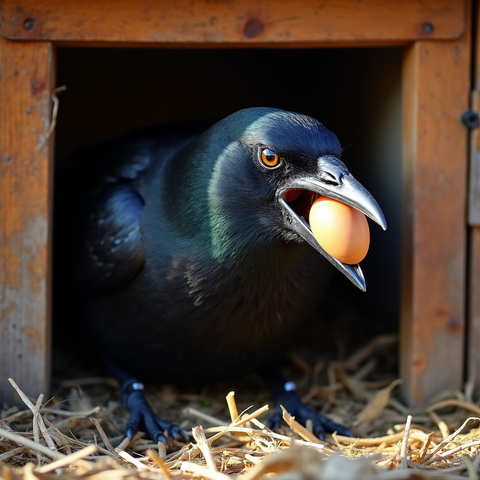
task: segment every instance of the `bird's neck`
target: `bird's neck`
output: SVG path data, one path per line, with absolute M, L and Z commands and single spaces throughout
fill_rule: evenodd
M 259 182 L 255 170 L 245 158 L 244 146 L 237 142 L 225 143 L 223 139 L 210 138 L 215 134 L 208 133 L 199 137 L 181 151 L 169 162 L 161 176 L 162 182 L 161 188 L 163 215 L 172 234 L 197 245 L 214 263 L 241 270 L 250 271 L 279 273 L 290 270 L 304 261 L 310 246 L 285 239 L 282 214 L 275 204 L 275 192 Z

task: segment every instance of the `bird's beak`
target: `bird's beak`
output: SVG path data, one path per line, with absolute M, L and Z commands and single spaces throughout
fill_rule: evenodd
M 377 202 L 364 186 L 352 176 L 345 165 L 334 156 L 329 155 L 318 158 L 318 169 L 316 174 L 306 176 L 299 176 L 277 190 L 277 200 L 283 210 L 285 225 L 297 233 L 336 267 L 359 288 L 364 292 L 366 288 L 365 279 L 359 264 L 354 265 L 344 264 L 326 252 L 317 241 L 314 236 L 307 220 L 310 209 L 315 199 L 319 196 L 327 196 L 358 209 L 386 230 L 386 221 L 382 211 Z

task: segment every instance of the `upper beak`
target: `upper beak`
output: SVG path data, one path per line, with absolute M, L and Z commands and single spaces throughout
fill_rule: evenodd
M 387 226 L 383 212 L 376 201 L 363 185 L 352 176 L 345 165 L 334 156 L 328 155 L 319 158 L 317 175 L 298 177 L 277 190 L 277 199 L 283 211 L 286 226 L 294 230 L 353 282 L 358 287 L 364 292 L 366 288 L 365 279 L 359 264 L 351 265 L 343 263 L 336 259 L 326 252 L 316 240 L 308 223 L 303 216 L 298 215 L 285 199 L 285 195 L 288 190 L 295 189 L 306 190 L 310 192 L 335 199 L 351 206 L 359 210 L 378 224 L 385 230 Z

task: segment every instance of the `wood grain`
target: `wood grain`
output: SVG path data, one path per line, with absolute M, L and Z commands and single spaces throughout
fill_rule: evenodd
M 138 0 L 134 2 L 126 0 L 67 2 L 63 0 L 2 0 L 0 15 L 0 34 L 9 39 L 31 39 L 61 41 L 136 43 L 166 44 L 235 45 L 262 44 L 266 43 L 292 46 L 300 44 L 315 45 L 348 42 L 358 45 L 376 43 L 404 43 L 422 38 L 441 39 L 460 37 L 465 28 L 465 0 L 404 0 L 400 2 L 377 0 L 325 0 L 321 2 L 310 0 L 240 0 L 235 2 L 218 0 Z
M 478 399 L 480 395 L 480 227 L 470 228 L 469 271 L 469 290 L 467 347 L 468 349 L 467 362 L 467 378 L 475 382 L 475 398 Z
M 478 127 L 473 129 L 471 133 L 470 150 L 469 186 L 468 201 L 468 222 L 470 226 L 480 227 L 480 130 Z M 475 90 L 473 90 L 471 98 L 471 109 L 475 112 L 480 112 L 480 85 L 477 85 Z M 480 84 L 480 78 L 476 81 Z
M 480 394 L 480 126 L 471 130 L 470 145 L 469 205 L 468 213 L 469 233 L 469 251 L 468 300 L 467 321 L 468 329 L 466 338 L 467 352 L 467 378 L 475 382 L 475 389 L 476 399 Z M 473 69 L 474 73 L 474 89 L 472 93 L 471 109 L 479 114 L 480 110 L 480 9 L 476 10 L 476 34 L 473 43 L 475 48 Z
M 403 93 L 404 191 L 401 328 L 401 373 L 404 397 L 411 404 L 419 404 L 444 389 L 461 387 L 463 380 L 466 255 L 466 237 L 467 131 L 461 121 L 461 115 L 469 106 L 470 36 L 468 30 L 460 40 L 443 42 L 421 41 L 406 49 L 403 67 Z
M 12 376 L 25 393 L 36 396 L 40 393 L 48 393 L 50 373 L 50 248 L 52 177 L 52 139 L 46 139 L 46 134 L 50 121 L 53 55 L 51 44 L 32 42 L 27 43 L 13 42 L 0 38 L 0 178 L 0 399 L 12 403 L 20 401 L 6 380 Z
M 469 181 L 468 212 L 468 222 L 471 227 L 480 227 L 480 128 L 476 127 L 471 130 L 470 141 L 470 158 Z M 475 38 L 473 38 L 473 44 L 474 48 L 472 58 L 473 56 L 473 89 L 471 95 L 471 109 L 473 112 L 480 113 L 480 34 L 479 30 L 480 24 L 480 9 L 476 8 L 476 23 Z

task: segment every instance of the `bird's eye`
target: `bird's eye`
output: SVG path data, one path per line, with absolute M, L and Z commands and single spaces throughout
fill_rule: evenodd
M 274 167 L 278 166 L 280 162 L 280 157 L 273 151 L 267 148 L 266 148 L 262 150 L 261 155 L 261 159 L 264 165 L 271 168 Z

